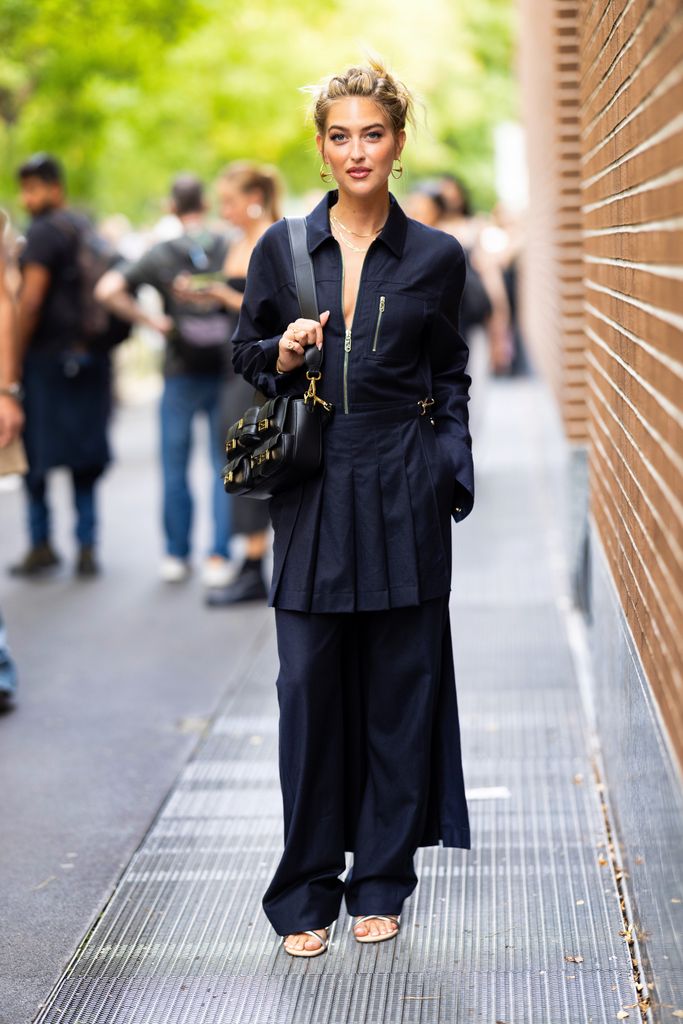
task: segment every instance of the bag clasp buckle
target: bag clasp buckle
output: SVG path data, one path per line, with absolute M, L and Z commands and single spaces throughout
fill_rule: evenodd
M 309 386 L 304 395 L 304 405 L 313 407 L 317 404 L 321 405 L 327 412 L 331 412 L 333 408 L 331 404 L 317 395 L 316 384 L 321 377 L 320 371 L 307 371 L 306 377 L 309 382 Z

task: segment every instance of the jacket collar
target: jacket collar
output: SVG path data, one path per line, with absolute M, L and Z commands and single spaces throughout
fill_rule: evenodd
M 338 200 L 338 189 L 329 191 L 306 218 L 307 228 L 308 252 L 312 253 L 325 239 L 333 237 L 330 228 L 329 213 L 331 206 Z M 386 244 L 396 256 L 401 257 L 403 252 L 407 227 L 407 217 L 393 194 L 389 192 L 390 202 L 390 208 L 388 217 L 382 230 L 378 236 L 378 240 Z

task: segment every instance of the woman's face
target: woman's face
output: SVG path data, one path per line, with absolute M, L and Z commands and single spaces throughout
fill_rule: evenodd
M 356 96 L 337 99 L 330 106 L 324 135 L 316 134 L 316 143 L 324 161 L 328 163 L 340 190 L 359 197 L 369 195 L 379 189 L 384 189 L 395 159 L 399 157 L 404 145 L 406 134 L 403 130 L 395 137 L 390 122 L 382 107 L 369 98 Z
M 217 185 L 217 193 L 220 216 L 238 229 L 246 228 L 252 219 L 249 215 L 248 210 L 254 204 L 262 204 L 262 198 L 259 190 L 251 190 L 245 191 L 236 186 L 233 182 L 225 179 L 220 179 Z

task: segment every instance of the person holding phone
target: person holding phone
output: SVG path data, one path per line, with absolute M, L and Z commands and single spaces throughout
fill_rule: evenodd
M 164 352 L 164 385 L 160 409 L 160 438 L 163 496 L 162 510 L 165 550 L 159 570 L 162 581 L 176 585 L 190 576 L 194 501 L 187 474 L 193 441 L 193 424 L 200 415 L 208 421 L 210 458 L 213 471 L 211 494 L 213 536 L 201 571 L 206 586 L 224 586 L 234 575 L 229 558 L 230 526 L 230 502 L 223 489 L 220 473 L 225 458 L 220 438 L 223 388 L 232 371 L 230 360 L 230 338 L 234 324 L 221 303 L 206 293 L 211 280 L 220 280 L 227 247 L 226 235 L 207 226 L 203 182 L 192 174 L 177 175 L 171 187 L 171 206 L 183 226 L 181 236 L 156 244 L 135 263 L 108 271 L 98 283 L 95 294 L 99 301 L 120 318 L 159 330 L 167 340 Z M 165 306 L 162 314 L 149 315 L 135 298 L 136 290 L 145 284 L 157 289 Z M 195 276 L 200 279 L 197 291 L 194 284 Z

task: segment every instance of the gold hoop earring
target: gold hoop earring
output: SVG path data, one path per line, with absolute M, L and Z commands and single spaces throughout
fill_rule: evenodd
M 400 158 L 397 158 L 399 163 L 399 167 L 395 169 L 392 165 L 391 173 L 392 177 L 396 179 L 400 178 L 402 175 L 404 170 Z M 399 170 L 396 175 L 395 170 Z
M 319 173 L 321 178 L 324 182 L 328 183 L 332 181 L 334 177 L 330 172 L 326 172 L 322 169 L 328 166 L 323 162 L 320 167 Z

